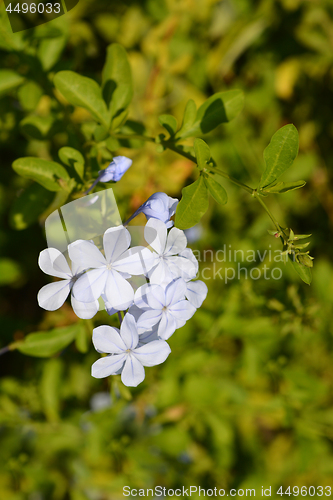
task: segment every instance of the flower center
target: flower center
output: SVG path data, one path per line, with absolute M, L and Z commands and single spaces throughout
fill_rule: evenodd
M 112 263 L 110 263 L 106 265 L 106 269 L 109 270 L 113 269 L 112 268 Z

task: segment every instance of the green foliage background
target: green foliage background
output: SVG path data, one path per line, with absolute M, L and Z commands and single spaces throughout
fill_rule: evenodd
M 155 0 L 118 2 L 84 0 L 66 16 L 45 25 L 12 35 L 2 5 L 0 5 L 0 213 L 0 279 L 1 347 L 20 340 L 29 333 L 78 324 L 77 341 L 50 359 L 39 359 L 14 351 L 1 356 L 0 405 L 0 499 L 12 500 L 105 500 L 122 498 L 122 486 L 140 487 L 194 485 L 225 488 L 251 488 L 312 485 L 333 485 L 333 337 L 332 197 L 333 83 L 333 9 L 331 1 L 311 2 L 304 0 Z M 91 328 L 84 328 L 67 304 L 52 314 L 37 308 L 36 293 L 48 281 L 37 265 L 38 254 L 46 246 L 42 225 L 56 194 L 16 174 L 11 165 L 18 157 L 31 156 L 58 161 L 57 151 L 66 145 L 79 149 L 92 138 L 92 116 L 82 108 L 69 106 L 51 84 L 56 72 L 71 69 L 100 83 L 108 44 L 115 42 L 126 47 L 133 75 L 134 95 L 128 118 L 144 122 L 148 133 L 155 135 L 163 131 L 157 116 L 171 113 L 181 122 L 186 102 L 192 98 L 198 106 L 213 93 L 239 88 L 245 92 L 245 107 L 239 117 L 205 137 L 217 164 L 244 183 L 256 186 L 263 171 L 263 151 L 278 128 L 293 122 L 300 133 L 300 152 L 291 170 L 282 178 L 288 181 L 307 180 L 305 188 L 281 195 L 271 195 L 267 202 L 281 223 L 299 233 L 313 233 L 311 253 L 316 259 L 311 288 L 300 281 L 290 266 L 271 262 L 241 263 L 244 267 L 281 266 L 284 276 L 279 280 L 213 279 L 215 269 L 236 266 L 238 262 L 200 262 L 206 273 L 209 296 L 193 318 L 169 340 L 172 353 L 164 365 L 146 370 L 146 379 L 137 389 L 125 390 L 117 380 L 96 380 L 90 377 L 90 366 L 99 356 L 91 346 Z M 181 189 L 198 177 L 192 163 L 170 151 L 161 154 L 155 144 L 114 140 L 111 152 L 132 157 L 133 165 L 121 181 L 112 187 L 124 219 L 154 192 L 161 191 L 180 198 Z M 279 242 L 267 233 L 272 223 L 252 197 L 224 181 L 229 204 L 221 206 L 211 202 L 200 225 L 201 237 L 190 245 L 199 251 L 226 249 L 254 250 L 279 249 Z M 98 170 L 107 165 L 112 154 L 103 146 L 92 152 L 87 178 L 95 178 Z M 109 321 L 105 313 L 99 313 L 94 325 Z

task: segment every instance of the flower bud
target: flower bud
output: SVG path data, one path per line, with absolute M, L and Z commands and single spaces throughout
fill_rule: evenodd
M 118 182 L 124 174 L 130 167 L 132 164 L 132 160 L 124 156 L 118 156 L 113 158 L 113 160 L 106 169 L 99 171 L 99 182 L 107 182 L 111 181 Z
M 169 197 L 168 195 L 162 192 L 158 192 L 150 196 L 147 201 L 142 204 L 138 209 L 128 220 L 125 224 L 127 224 L 136 216 L 140 213 L 144 213 L 147 219 L 153 218 L 158 219 L 162 221 L 170 228 L 173 224 L 170 219 L 175 212 L 178 203 L 178 199 Z

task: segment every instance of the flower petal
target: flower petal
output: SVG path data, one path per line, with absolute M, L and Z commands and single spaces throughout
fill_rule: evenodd
M 107 377 L 114 374 L 121 369 L 127 356 L 126 354 L 115 354 L 115 355 L 103 357 L 96 361 L 92 366 L 91 375 L 95 378 L 102 378 Z
M 138 347 L 139 347 L 148 343 L 152 341 L 159 340 L 158 333 L 157 335 L 158 326 L 157 324 L 152 327 L 152 328 L 148 330 L 143 330 L 141 333 L 138 329 L 139 337 L 139 342 Z
M 86 303 L 81 302 L 76 299 L 72 294 L 71 297 L 71 304 L 74 312 L 79 318 L 84 319 L 90 319 L 95 316 L 99 309 L 99 304 L 97 300 L 92 302 Z
M 165 255 L 175 255 L 185 250 L 187 244 L 187 240 L 185 235 L 183 231 L 177 228 L 172 228 L 169 233 L 168 236 L 165 249 Z
M 41 288 L 38 294 L 37 298 L 39 306 L 45 310 L 52 311 L 56 310 L 62 306 L 70 292 L 70 280 L 64 280 L 48 284 Z
M 165 223 L 158 219 L 150 218 L 145 227 L 144 236 L 148 244 L 159 254 L 163 254 L 165 249 L 167 234 L 167 229 Z
M 199 280 L 197 281 L 190 281 L 186 284 L 187 288 L 186 292 L 186 296 L 189 301 L 193 306 L 197 308 L 201 307 L 202 303 L 205 299 L 207 295 L 208 290 L 206 284 Z
M 105 293 L 107 300 L 110 304 L 112 308 L 119 310 L 124 310 L 131 306 L 133 302 L 134 296 L 134 291 L 131 285 L 115 270 L 110 270 L 112 271 L 108 271 L 108 275 L 105 287 Z
M 125 344 L 127 349 L 133 350 L 137 346 L 139 338 L 138 333 L 136 322 L 133 316 L 127 312 L 125 315 L 120 328 L 120 334 Z
M 141 329 L 149 329 L 151 328 L 159 322 L 162 316 L 162 311 L 160 310 L 150 310 L 143 312 L 143 313 L 139 318 L 137 321 L 137 326 L 139 331 L 141 331 Z
M 189 301 L 185 300 L 182 300 L 172 305 L 168 308 L 168 311 L 178 320 L 186 320 L 186 321 L 191 318 L 196 311 L 196 309 Z
M 121 379 L 125 386 L 135 387 L 144 380 L 145 376 L 145 372 L 142 365 L 136 357 L 131 354 L 130 353 L 127 357 L 124 367 L 122 371 Z
M 76 263 L 80 266 L 85 269 L 92 268 L 98 268 L 106 265 L 106 261 L 105 258 L 94 243 L 90 241 L 82 240 L 77 240 L 69 245 L 68 248 L 69 255 L 71 260 Z
M 174 279 L 178 277 L 179 270 L 180 269 L 176 268 L 176 274 L 173 274 L 168 263 L 167 259 L 163 259 L 159 260 L 158 265 L 154 268 L 152 270 L 149 274 L 149 279 L 151 284 L 157 284 L 159 285 L 164 283 L 168 283 Z
M 113 263 L 113 268 L 121 272 L 126 272 L 135 275 L 147 274 L 152 267 L 155 261 L 155 256 L 149 249 L 142 246 L 138 246 L 130 249 L 120 255 Z
M 169 338 L 175 331 L 177 328 L 177 323 L 175 317 L 167 311 L 164 311 L 160 322 L 158 328 L 158 334 L 160 338 L 165 340 Z
M 135 293 L 134 300 L 135 306 L 136 306 L 141 309 L 149 309 L 149 306 L 147 297 L 147 293 L 149 290 L 150 284 L 146 283 L 137 289 Z M 141 313 L 143 311 L 140 311 L 140 315 Z
M 95 269 L 91 270 L 84 274 L 74 283 L 73 287 L 72 292 L 74 296 L 78 301 L 87 303 L 92 302 L 96 300 L 100 297 L 104 290 L 109 271 L 105 268 Z
M 185 297 L 186 288 L 186 284 L 184 280 L 180 278 L 178 278 L 167 285 L 165 292 L 166 301 L 165 304 L 169 306 L 178 302 L 184 299 Z
M 143 346 L 136 349 L 133 354 L 140 362 L 144 366 L 154 366 L 163 363 L 167 358 L 171 351 L 170 347 L 165 341 L 159 340 L 155 340 Z
M 92 341 L 96 350 L 100 352 L 112 354 L 117 354 L 125 352 L 127 348 L 120 334 L 118 329 L 111 327 L 107 325 L 103 325 L 94 329 L 93 332 Z
M 122 226 L 109 228 L 104 234 L 103 241 L 105 256 L 108 263 L 114 262 L 117 258 L 129 248 L 131 240 L 130 234 L 128 230 Z
M 159 311 L 165 306 L 165 292 L 161 286 L 157 285 L 151 285 L 147 290 L 146 294 L 148 303 L 151 309 L 155 309 Z
M 181 277 L 186 280 L 194 279 L 197 273 L 198 267 L 195 263 L 188 259 L 181 256 L 168 256 L 166 259 L 167 264 L 171 272 L 173 273 L 174 277 Z
M 64 255 L 58 250 L 54 248 L 48 248 L 40 252 L 38 263 L 40 268 L 44 273 L 52 276 L 66 279 L 70 279 L 72 277 L 72 273 Z

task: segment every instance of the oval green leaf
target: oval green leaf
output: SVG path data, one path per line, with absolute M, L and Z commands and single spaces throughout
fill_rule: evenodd
M 26 336 L 23 341 L 13 345 L 13 348 L 15 348 L 24 354 L 37 357 L 48 357 L 52 356 L 60 351 L 70 344 L 76 337 L 78 328 L 77 325 L 72 325 L 67 327 L 54 329 L 48 332 L 40 332 L 32 333 Z
M 306 184 L 306 181 L 302 180 L 298 181 L 286 183 L 284 182 L 279 182 L 275 183 L 269 187 L 264 188 L 262 191 L 266 193 L 273 193 L 280 194 L 284 193 L 301 188 Z
M 158 120 L 161 126 L 163 126 L 171 136 L 174 136 L 178 126 L 176 118 L 174 116 L 166 114 L 164 114 L 159 116 Z
M 203 176 L 200 176 L 196 181 L 182 190 L 182 198 L 177 207 L 175 222 L 175 226 L 181 229 L 187 229 L 198 223 L 203 215 L 207 210 L 209 205 L 208 198 L 208 191 Z
M 211 157 L 210 149 L 209 147 L 202 139 L 196 138 L 194 142 L 194 149 L 197 162 L 199 169 L 204 169 L 207 163 L 210 159 Z
M 58 154 L 61 161 L 66 165 L 70 167 L 73 167 L 81 179 L 83 178 L 84 170 L 84 165 L 85 161 L 83 155 L 77 150 L 73 148 L 69 147 L 64 147 L 59 150 Z
M 101 90 L 98 84 L 93 80 L 71 71 L 59 71 L 54 78 L 54 83 L 56 87 L 67 100 L 71 104 L 75 106 L 80 106 L 88 110 L 97 121 L 108 127 L 109 123 L 108 111 L 105 103 L 103 99 Z
M 302 281 L 309 285 L 311 284 L 312 278 L 312 273 L 310 268 L 303 265 L 293 260 L 293 259 L 290 255 L 289 257 L 289 261 L 296 272 L 298 274 Z
M 24 82 L 24 77 L 23 77 L 14 71 L 13 71 L 9 69 L 1 69 L 0 72 L 0 95 L 6 94 L 9 91 L 15 88 Z
M 238 90 L 231 90 L 229 91 L 217 93 L 212 96 L 198 109 L 195 120 L 191 128 L 189 128 L 186 132 L 181 134 L 182 139 L 183 138 L 194 136 L 201 133 L 204 134 L 209 132 L 216 128 L 220 124 L 228 122 L 235 118 L 239 113 L 243 107 L 244 103 L 244 96 L 242 91 Z
M 132 99 L 133 93 L 133 87 L 131 70 L 126 51 L 121 45 L 115 43 L 108 46 L 106 60 L 102 74 L 102 87 L 103 97 L 110 111 L 112 119 L 125 112 Z M 116 126 L 120 126 L 118 122 Z
M 223 205 L 227 203 L 228 199 L 227 194 L 223 186 L 209 176 L 209 177 L 205 178 L 205 181 L 209 191 L 211 195 L 215 200 L 218 203 Z
M 264 188 L 278 179 L 292 164 L 297 155 L 299 142 L 298 137 L 298 132 L 296 128 L 293 124 L 289 124 L 278 130 L 273 136 L 270 143 L 266 148 L 264 152 L 265 168 L 260 181 L 259 188 Z
M 15 172 L 24 177 L 33 180 L 37 182 L 50 191 L 59 191 L 65 188 L 67 183 L 71 179 L 63 166 L 55 162 L 33 157 L 25 157 L 15 160 L 12 166 Z

